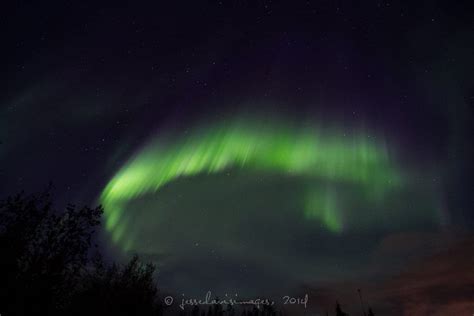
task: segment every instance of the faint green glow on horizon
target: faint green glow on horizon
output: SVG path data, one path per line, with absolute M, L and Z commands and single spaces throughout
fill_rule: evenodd
M 106 229 L 111 234 L 113 241 L 123 246 L 131 246 L 130 239 L 126 240 L 127 223 L 123 219 L 124 206 L 130 201 L 145 195 L 155 193 L 166 184 L 180 177 L 187 177 L 199 174 L 212 174 L 222 172 L 231 168 L 241 168 L 247 170 L 274 171 L 289 175 L 301 176 L 353 184 L 362 188 L 367 199 L 377 199 L 382 197 L 389 188 L 400 183 L 402 177 L 399 171 L 394 167 L 384 143 L 376 142 L 366 134 L 359 132 L 346 133 L 341 129 L 319 129 L 309 126 L 295 127 L 280 121 L 270 122 L 263 122 L 256 120 L 234 120 L 230 122 L 211 125 L 188 132 L 171 143 L 169 138 L 156 138 L 130 159 L 110 180 L 101 194 L 100 200 L 105 210 Z M 306 219 L 319 221 L 329 231 L 336 233 L 343 231 L 343 219 L 337 207 L 335 194 L 325 194 L 309 191 L 302 214 Z

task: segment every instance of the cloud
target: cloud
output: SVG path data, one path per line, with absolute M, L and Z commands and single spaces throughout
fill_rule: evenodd
M 400 306 L 401 315 L 470 315 L 474 313 L 474 255 L 474 237 L 470 237 L 461 241 L 455 245 L 428 257 L 415 264 L 387 282 L 382 295 L 388 300 Z
M 300 292 L 309 293 L 311 306 L 315 311 L 324 314 L 326 310 L 333 311 L 337 299 L 342 305 L 344 310 L 350 314 L 361 314 L 361 307 L 357 289 L 362 289 L 364 305 L 372 307 L 377 315 L 395 315 L 399 316 L 418 315 L 472 315 L 474 311 L 474 252 L 474 236 L 460 237 L 444 234 L 414 232 L 389 235 L 380 242 L 372 257 L 372 273 L 367 276 L 345 280 L 338 279 L 324 284 L 309 284 L 302 287 Z M 409 256 L 404 263 L 400 262 L 385 265 L 393 259 L 404 255 Z M 380 264 L 377 268 L 377 259 Z

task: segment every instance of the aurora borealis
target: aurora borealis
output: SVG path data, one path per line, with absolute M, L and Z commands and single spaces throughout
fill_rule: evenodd
M 122 218 L 128 202 L 139 197 L 155 193 L 170 182 L 182 177 L 190 177 L 201 174 L 218 174 L 234 168 L 244 171 L 248 170 L 279 173 L 296 177 L 310 178 L 326 183 L 327 188 L 315 188 L 306 190 L 301 214 L 293 215 L 320 222 L 328 230 L 334 233 L 341 233 L 344 225 L 351 226 L 350 222 L 344 223 L 342 211 L 339 207 L 350 212 L 357 204 L 351 201 L 352 205 L 346 205 L 336 191 L 343 185 L 350 185 L 357 190 L 359 197 L 365 207 L 375 208 L 389 193 L 409 184 L 403 182 L 403 172 L 396 167 L 396 161 L 390 158 L 385 143 L 379 144 L 358 131 L 348 135 L 341 131 L 334 133 L 334 127 L 330 131 L 322 131 L 309 127 L 296 128 L 282 122 L 274 123 L 253 118 L 243 118 L 188 132 L 176 141 L 168 141 L 167 146 L 162 144 L 159 139 L 152 141 L 130 159 L 109 182 L 101 194 L 100 201 L 106 209 L 106 228 L 112 235 L 112 240 L 127 250 L 132 250 L 135 236 L 128 232 L 127 221 Z M 419 210 L 432 217 L 437 213 L 434 209 Z M 160 209 L 147 216 L 160 217 Z
M 342 181 L 356 184 L 365 187 L 367 197 L 378 191 L 382 193 L 390 186 L 399 184 L 401 176 L 391 169 L 386 152 L 372 144 L 363 135 L 345 139 L 340 135 L 325 136 L 312 129 L 297 131 L 281 126 L 260 126 L 257 124 L 233 123 L 212 127 L 171 145 L 169 149 L 161 148 L 159 142 L 149 145 L 121 169 L 106 187 L 101 197 L 101 201 L 107 209 L 106 220 L 106 227 L 114 235 L 112 239 L 119 240 L 126 229 L 116 226 L 125 224 L 119 223 L 123 205 L 128 200 L 156 191 L 169 182 L 179 177 L 190 176 L 202 173 L 209 174 L 223 172 L 227 169 L 234 167 L 281 172 L 285 174 L 326 178 L 332 181 Z M 306 217 L 320 220 L 330 231 L 340 231 L 342 227 L 341 219 L 337 218 L 336 211 L 330 208 L 314 205 L 314 197 L 308 197 L 309 201 L 305 211 Z M 334 203 L 334 198 L 325 197 L 326 203 Z
M 0 96 L 0 193 L 4 195 L 22 191 L 39 191 L 51 180 L 60 205 L 102 205 L 105 213 L 95 241 L 108 260 L 126 261 L 134 253 L 158 265 L 156 280 L 161 292 L 197 297 L 210 290 L 220 296 L 236 292 L 247 297 L 309 294 L 308 314 L 325 315 L 338 299 L 351 316 L 360 314 L 359 287 L 377 315 L 471 314 L 473 277 L 466 259 L 472 251 L 474 224 L 472 208 L 472 166 L 474 42 L 471 8 L 460 3 L 330 2 L 292 1 L 167 2 L 111 8 L 85 2 L 74 4 L 13 4 L 5 20 L 9 35 L 4 39 L 7 57 L 2 75 L 6 90 Z

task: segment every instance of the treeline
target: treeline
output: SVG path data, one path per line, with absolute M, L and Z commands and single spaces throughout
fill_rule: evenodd
M 103 211 L 101 207 L 94 208 L 86 207 L 78 208 L 69 204 L 64 211 L 54 210 L 49 188 L 46 192 L 34 195 L 19 194 L 0 200 L 0 248 L 2 252 L 0 258 L 0 314 L 6 315 L 162 315 L 163 310 L 157 299 L 157 288 L 153 278 L 155 267 L 150 264 L 142 264 L 137 257 L 133 257 L 126 265 L 106 264 L 93 243 L 94 233 L 99 227 Z
M 248 309 L 241 310 L 238 314 L 229 304 L 226 309 L 220 305 L 215 305 L 213 306 L 209 306 L 207 310 L 196 306 L 190 311 L 182 311 L 178 314 L 181 316 L 238 316 L 236 315 L 245 316 L 282 316 L 287 315 L 282 311 L 277 311 L 271 306 L 264 305 L 264 306 L 259 308 L 255 307 Z M 335 308 L 335 312 L 334 314 L 327 312 L 326 313 L 327 316 L 331 315 L 340 316 L 350 316 L 343 311 L 340 304 L 336 301 Z M 363 316 L 375 316 L 371 308 L 369 308 L 367 313 Z
M 208 307 L 196 306 L 183 311 L 175 308 L 168 308 L 163 305 L 154 278 L 155 266 L 149 263 L 143 264 L 136 255 L 126 264 L 106 264 L 94 242 L 95 233 L 100 226 L 103 209 L 68 205 L 65 210 L 58 211 L 54 207 L 49 188 L 43 193 L 32 195 L 22 193 L 0 200 L 0 299 L 0 315 L 8 315 L 138 315 L 225 316 L 264 316 L 283 315 L 282 311 L 276 311 L 271 307 L 266 306 L 259 308 L 236 310 L 231 306 L 213 305 Z M 334 311 L 336 316 L 346 315 L 337 303 Z

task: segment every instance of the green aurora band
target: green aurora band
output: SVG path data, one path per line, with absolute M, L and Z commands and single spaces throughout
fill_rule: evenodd
M 187 132 L 171 144 L 170 137 L 153 140 L 127 162 L 108 183 L 101 194 L 99 199 L 105 210 L 105 225 L 114 242 L 124 249 L 129 249 L 134 246 L 131 237 L 126 238 L 127 224 L 123 217 L 127 203 L 142 196 L 156 192 L 165 185 L 176 179 L 201 174 L 211 174 L 223 172 L 232 168 L 282 173 L 291 176 L 302 176 L 322 180 L 356 185 L 368 201 L 380 201 L 391 188 L 402 185 L 404 176 L 391 160 L 386 145 L 375 141 L 362 132 L 345 133 L 338 129 L 317 129 L 308 125 L 296 127 L 278 121 L 236 120 L 225 122 Z M 321 193 L 319 189 L 309 188 L 303 203 L 302 216 L 309 220 L 319 221 L 326 230 L 335 233 L 341 233 L 345 227 L 341 213 L 337 209 L 337 196 L 330 191 Z

